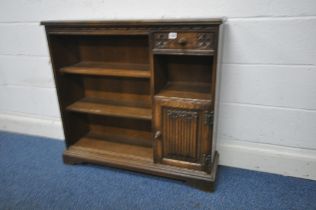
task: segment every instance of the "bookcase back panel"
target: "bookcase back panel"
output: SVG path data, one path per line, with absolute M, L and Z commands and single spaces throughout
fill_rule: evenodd
M 159 69 L 160 73 L 165 74 L 166 79 L 171 82 L 192 82 L 199 83 L 199 82 L 206 83 L 211 83 L 212 61 L 212 57 L 208 56 L 189 56 L 167 55 L 159 55 L 155 57 L 155 63 Z
M 148 79 L 139 79 L 129 78 L 107 77 L 96 77 L 84 76 L 83 79 L 86 94 L 100 93 L 102 96 L 102 92 L 128 93 L 144 95 L 149 95 L 150 93 L 150 84 Z
M 213 56 L 203 56 L 181 55 L 157 55 L 154 57 L 155 73 L 155 93 L 162 94 L 166 96 L 183 97 L 196 98 L 207 99 L 211 97 L 212 74 Z M 203 94 L 200 96 L 196 94 Z
M 78 38 L 78 43 L 80 55 L 80 59 L 83 61 L 96 61 L 116 63 L 117 62 L 123 63 L 127 63 L 148 64 L 149 60 L 148 37 L 146 36 L 82 36 Z
M 167 65 L 168 77 L 170 82 L 181 82 L 206 83 L 210 83 L 211 79 L 211 62 L 212 64 L 210 57 L 192 56 L 186 56 L 185 58 L 178 56 L 168 56 L 167 59 Z
M 89 130 L 90 136 L 108 141 L 112 141 L 116 142 L 142 146 L 148 147 L 152 147 L 152 142 L 151 123 L 150 121 L 134 119 L 126 119 L 118 117 L 101 117 L 93 115 L 89 115 Z

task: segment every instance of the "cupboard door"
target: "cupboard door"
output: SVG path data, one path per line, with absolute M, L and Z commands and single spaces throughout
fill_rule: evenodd
M 198 154 L 198 125 L 199 113 L 194 110 L 176 109 L 167 107 L 163 107 L 162 112 L 162 130 L 161 128 L 162 136 L 162 156 L 165 158 L 190 162 L 197 162 L 198 158 L 197 156 Z
M 167 99 L 156 98 L 155 103 L 155 134 L 154 155 L 155 162 L 187 168 L 198 170 L 203 170 L 207 171 L 208 164 L 207 161 L 210 162 L 211 148 L 211 126 L 209 117 L 210 115 L 210 105 L 207 103 L 193 103 L 189 101 L 178 101 Z

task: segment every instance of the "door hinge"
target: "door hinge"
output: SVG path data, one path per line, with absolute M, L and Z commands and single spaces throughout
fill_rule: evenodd
M 210 154 L 202 154 L 201 161 L 202 170 L 208 173 L 211 173 L 212 165 L 212 158 Z
M 213 125 L 214 121 L 214 111 L 209 111 L 211 112 L 206 112 L 205 117 L 205 124 L 210 126 Z

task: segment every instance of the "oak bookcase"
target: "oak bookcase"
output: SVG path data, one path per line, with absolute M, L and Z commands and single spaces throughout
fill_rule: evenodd
M 213 126 L 219 31 L 222 19 L 208 19 L 207 20 L 145 21 L 48 21 L 40 23 L 45 26 L 58 96 L 66 143 L 66 149 L 63 155 L 64 162 L 69 164 L 88 163 L 100 164 L 183 180 L 204 190 L 213 190 L 218 162 L 218 156 L 212 136 Z

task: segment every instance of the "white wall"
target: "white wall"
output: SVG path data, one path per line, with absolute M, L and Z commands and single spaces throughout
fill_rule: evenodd
M 227 20 L 224 25 L 223 54 L 220 78 L 220 104 L 217 117 L 218 130 L 217 134 L 218 146 L 221 155 L 220 164 L 312 179 L 316 180 L 316 4 L 315 0 L 245 0 L 241 1 L 229 0 L 190 0 L 184 1 L 176 0 L 144 1 L 118 0 L 114 1 L 98 0 L 93 1 L 87 0 L 1 0 L 0 6 L 0 129 L 63 139 L 60 117 L 44 31 L 38 22 L 43 20 L 98 19 L 152 19 L 175 18 L 207 18 L 215 16 L 226 16 Z

